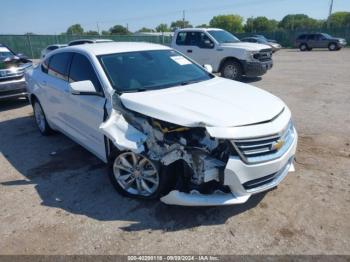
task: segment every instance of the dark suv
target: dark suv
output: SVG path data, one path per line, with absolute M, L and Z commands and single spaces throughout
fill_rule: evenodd
M 347 44 L 345 39 L 341 38 L 336 38 L 324 33 L 315 33 L 311 34 L 303 34 L 298 37 L 295 42 L 295 46 L 299 48 L 302 51 L 310 51 L 314 48 L 327 48 L 331 51 L 334 51 L 339 50 Z

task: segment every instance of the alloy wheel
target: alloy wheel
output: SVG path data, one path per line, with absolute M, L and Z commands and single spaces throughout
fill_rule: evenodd
M 158 189 L 159 185 L 159 174 L 157 169 L 153 162 L 144 156 L 140 154 L 136 154 L 132 152 L 127 152 L 119 155 L 115 160 L 113 166 L 113 173 L 116 180 L 122 189 L 129 193 L 129 194 L 143 196 L 150 196 L 155 193 Z

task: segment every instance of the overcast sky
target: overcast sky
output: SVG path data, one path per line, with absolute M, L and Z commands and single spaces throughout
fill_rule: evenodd
M 144 26 L 152 28 L 161 23 L 169 23 L 182 18 L 182 10 L 186 10 L 186 19 L 194 25 L 208 23 L 212 16 L 220 14 L 238 14 L 246 18 L 253 16 L 265 16 L 279 20 L 287 14 L 303 13 L 315 18 L 325 19 L 328 15 L 330 0 L 215 0 L 175 0 L 171 1 L 165 0 L 61 0 L 57 1 L 39 0 L 24 1 L 20 0 L 1 0 L 0 34 L 22 34 L 28 32 L 40 34 L 54 34 L 66 31 L 67 27 L 75 23 L 79 23 L 87 30 L 97 30 L 97 22 L 102 30 L 106 30 L 116 24 L 128 25 L 130 31 L 135 31 Z M 350 11 L 350 0 L 334 0 L 334 11 Z

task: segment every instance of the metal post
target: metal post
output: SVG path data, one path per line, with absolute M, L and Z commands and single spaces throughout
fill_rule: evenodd
M 27 33 L 27 38 L 29 45 L 31 53 L 31 58 L 34 59 L 34 55 L 31 42 L 30 37 L 29 33 L 28 35 Z
M 183 16 L 182 20 L 183 24 L 182 22 L 182 28 L 186 27 L 185 26 L 185 10 L 183 10 Z

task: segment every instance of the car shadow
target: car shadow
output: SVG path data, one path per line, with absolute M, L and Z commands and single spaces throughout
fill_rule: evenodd
M 23 98 L 19 98 L 17 99 L 12 99 L 0 101 L 0 112 L 3 112 L 11 110 L 22 107 L 26 106 L 29 104 L 28 99 Z
M 156 200 L 149 201 L 135 200 L 120 196 L 114 189 L 109 180 L 107 175 L 109 168 L 93 155 L 61 134 L 45 137 L 38 133 L 32 117 L 28 116 L 0 122 L 0 151 L 7 160 L 23 177 L 22 179 L 2 181 L 0 187 L 17 187 L 33 185 L 41 199 L 41 205 L 64 210 L 69 213 L 83 215 L 101 221 L 123 221 L 122 230 L 127 231 L 153 230 L 174 231 L 206 225 L 222 225 L 230 218 L 257 206 L 264 197 L 265 193 L 252 196 L 248 202 L 242 205 L 218 207 L 190 207 L 168 206 Z
M 244 83 L 252 83 L 257 82 L 262 80 L 262 77 L 244 77 L 246 76 L 242 77 L 240 81 Z

